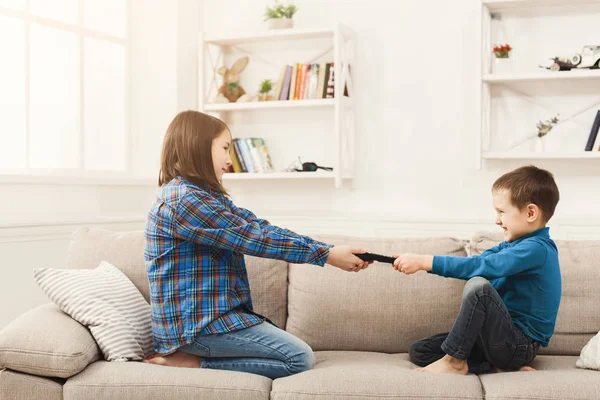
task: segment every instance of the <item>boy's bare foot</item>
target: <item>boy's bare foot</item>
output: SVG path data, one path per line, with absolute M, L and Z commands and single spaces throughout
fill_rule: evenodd
M 185 352 L 179 351 L 175 351 L 175 352 L 165 356 L 159 355 L 149 359 L 142 361 L 148 363 L 165 366 L 179 367 L 190 368 L 200 368 L 200 357 Z
M 459 360 L 452 357 L 446 354 L 444 357 L 437 361 L 428 365 L 427 367 L 417 369 L 417 371 L 423 372 L 440 373 L 450 373 L 464 375 L 468 375 L 468 366 L 466 360 Z
M 523 366 L 517 371 L 527 371 L 531 372 L 532 371 L 536 371 L 536 369 L 532 367 L 528 366 Z M 502 370 L 496 367 L 492 367 L 491 371 L 492 373 L 496 373 L 507 372 L 504 370 Z

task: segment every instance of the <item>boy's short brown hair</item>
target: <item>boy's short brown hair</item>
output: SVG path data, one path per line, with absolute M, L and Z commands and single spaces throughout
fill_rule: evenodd
M 506 190 L 510 192 L 511 203 L 516 207 L 521 209 L 527 205 L 532 203 L 538 206 L 541 211 L 544 222 L 548 222 L 553 215 L 555 211 L 556 206 L 559 201 L 559 191 L 552 174 L 548 171 L 530 165 L 519 168 L 503 175 L 495 181 L 492 188 L 492 192 L 502 190 Z

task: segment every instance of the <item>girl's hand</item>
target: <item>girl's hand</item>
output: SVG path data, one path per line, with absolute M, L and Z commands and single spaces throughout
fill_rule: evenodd
M 366 249 L 352 248 L 346 245 L 334 246 L 329 249 L 329 255 L 326 262 L 329 264 L 349 272 L 357 272 L 368 267 L 371 264 L 362 260 L 355 255 L 365 253 Z

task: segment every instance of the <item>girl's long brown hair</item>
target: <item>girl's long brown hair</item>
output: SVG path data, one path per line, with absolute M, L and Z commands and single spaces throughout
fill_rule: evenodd
M 224 188 L 217 178 L 214 169 L 212 157 L 212 140 L 228 129 L 227 125 L 222 121 L 209 115 L 197 111 L 189 110 L 179 113 L 170 124 L 165 135 L 161 155 L 161 162 L 158 183 L 160 187 L 179 175 L 197 186 L 213 189 L 227 195 Z

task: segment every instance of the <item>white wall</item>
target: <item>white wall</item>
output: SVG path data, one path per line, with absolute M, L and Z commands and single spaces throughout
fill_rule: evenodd
M 359 152 L 356 177 L 351 188 L 336 190 L 331 183 L 298 182 L 232 182 L 228 184 L 236 202 L 246 206 L 260 215 L 319 215 L 323 222 L 315 231 L 338 225 L 335 221 L 344 220 L 349 232 L 364 234 L 372 231 L 373 227 L 413 221 L 449 221 L 449 225 L 466 221 L 493 229 L 490 190 L 493 181 L 502 174 L 521 165 L 520 161 L 490 161 L 479 171 L 476 152 L 478 144 L 477 94 L 479 90 L 476 73 L 479 66 L 480 0 L 414 2 L 374 0 L 364 1 L 336 1 L 296 0 L 299 11 L 294 18 L 297 28 L 318 28 L 339 21 L 354 29 L 358 39 L 358 58 L 355 70 L 358 96 L 357 119 L 357 141 Z M 596 206 L 600 197 L 600 166 L 597 160 L 583 161 L 543 161 L 535 164 L 553 171 L 561 192 L 561 199 L 553 223 L 584 225 L 581 229 L 589 234 L 589 224 L 600 221 L 600 208 Z M 201 30 L 211 34 L 266 30 L 262 17 L 265 7 L 271 1 L 204 0 L 201 15 Z M 298 220 L 291 218 L 279 220 L 295 224 Z M 594 237 L 600 237 L 600 231 L 592 229 Z M 234 136 L 244 136 L 244 132 L 233 132 Z

